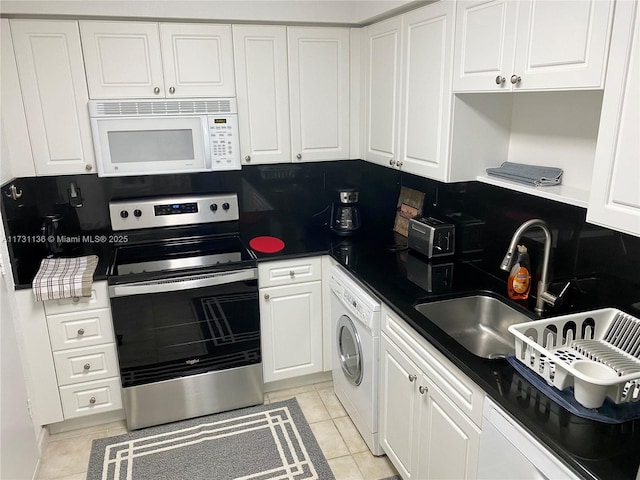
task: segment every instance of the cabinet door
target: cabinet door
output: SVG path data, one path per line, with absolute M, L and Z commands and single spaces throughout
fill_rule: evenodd
M 403 479 L 418 478 L 412 465 L 415 460 L 418 441 L 416 424 L 420 407 L 416 384 L 418 379 L 422 374 L 418 369 L 385 335 L 381 335 L 380 379 L 381 383 L 380 416 L 380 440 L 382 447 Z
M 289 101 L 287 51 L 287 34 L 285 26 L 265 26 L 233 25 L 233 34 L 237 89 L 238 118 L 240 133 L 240 149 L 243 164 L 258 164 L 291 162 L 291 144 L 289 114 Z
M 401 73 L 401 37 L 402 17 L 398 16 L 367 27 L 365 32 L 366 40 L 364 59 L 366 107 L 365 160 L 392 167 L 398 157 L 397 144 L 399 129 Z
M 405 171 L 430 178 L 446 181 L 448 172 L 449 133 L 452 101 L 451 84 L 453 40 L 453 28 L 455 3 L 449 0 L 445 0 L 405 14 L 403 20 L 404 72 L 400 142 L 400 157 L 397 166 Z
M 36 175 L 78 174 L 96 171 L 89 116 L 87 106 L 88 96 L 82 59 L 82 52 L 77 21 L 12 20 L 11 25 L 16 58 Z
M 611 54 L 604 93 L 602 110 L 587 217 L 587 221 L 625 232 L 640 237 L 640 144 L 637 137 L 640 127 L 640 33 L 640 7 L 637 2 L 621 2 L 616 8 L 616 16 L 613 33 Z
M 260 306 L 262 349 L 264 381 L 269 382 L 320 372 L 323 370 L 322 330 L 322 302 L 321 281 L 301 284 L 266 288 L 260 290 Z
M 432 384 L 427 377 L 423 375 L 419 384 L 420 408 L 419 432 L 420 437 L 419 442 L 421 454 L 417 456 L 417 478 L 424 479 L 459 480 L 476 478 L 480 435 L 480 430 L 467 419 L 445 396 L 439 389 Z
M 518 3 L 508 0 L 474 0 L 457 2 L 453 91 L 509 91 L 511 84 L 509 80 L 513 72 L 513 61 Z
M 169 23 L 159 25 L 163 65 L 165 90 L 167 97 L 188 97 L 235 96 L 235 87 L 231 25 L 183 24 L 175 24 Z
M 518 17 L 516 39 L 516 51 L 514 65 L 514 74 L 521 77 L 521 81 L 513 87 L 520 90 L 547 89 L 594 88 L 602 88 L 609 42 L 609 35 L 613 10 L 613 0 L 583 0 L 539 1 L 527 0 L 520 3 Z
M 292 149 L 295 161 L 315 161 L 349 159 L 349 42 L 350 36 L 348 28 L 330 28 L 288 27 L 288 46 Z
M 80 25 L 89 93 L 91 98 L 99 99 L 120 98 L 152 98 L 165 96 L 159 35 L 157 23 L 127 22 L 80 21 Z

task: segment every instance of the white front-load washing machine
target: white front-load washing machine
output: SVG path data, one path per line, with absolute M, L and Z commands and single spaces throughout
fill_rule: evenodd
M 334 335 L 333 344 L 332 372 L 335 393 L 371 451 L 375 455 L 384 455 L 378 440 L 378 381 L 379 359 L 380 302 L 355 281 L 345 270 L 338 266 L 333 266 L 331 272 L 330 282 L 331 288 L 331 316 Z

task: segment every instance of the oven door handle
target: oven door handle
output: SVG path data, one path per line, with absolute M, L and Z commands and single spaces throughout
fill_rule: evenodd
M 257 269 L 253 268 L 233 271 L 166 279 L 152 280 L 127 284 L 117 285 L 113 285 L 109 287 L 109 294 L 111 298 L 134 295 L 149 294 L 183 290 L 228 284 L 230 283 L 257 279 Z

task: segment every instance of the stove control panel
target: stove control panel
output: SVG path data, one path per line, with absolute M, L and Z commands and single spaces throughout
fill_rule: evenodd
M 237 196 L 234 192 L 229 194 L 199 195 L 172 197 L 159 197 L 125 200 L 112 201 L 109 205 L 111 224 L 114 231 L 172 226 L 184 226 L 188 225 L 214 222 L 235 221 L 239 220 L 239 209 Z

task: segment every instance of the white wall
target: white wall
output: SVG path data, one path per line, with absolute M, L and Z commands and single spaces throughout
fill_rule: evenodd
M 3 0 L 0 4 L 0 12 L 7 14 L 71 15 L 161 18 L 173 19 L 177 18 L 228 21 L 261 22 L 298 22 L 359 24 L 384 13 L 411 4 L 421 5 L 425 2 L 414 0 L 210 0 L 206 1 L 190 0 L 140 0 L 120 1 L 98 0 L 87 1 L 59 0 Z

